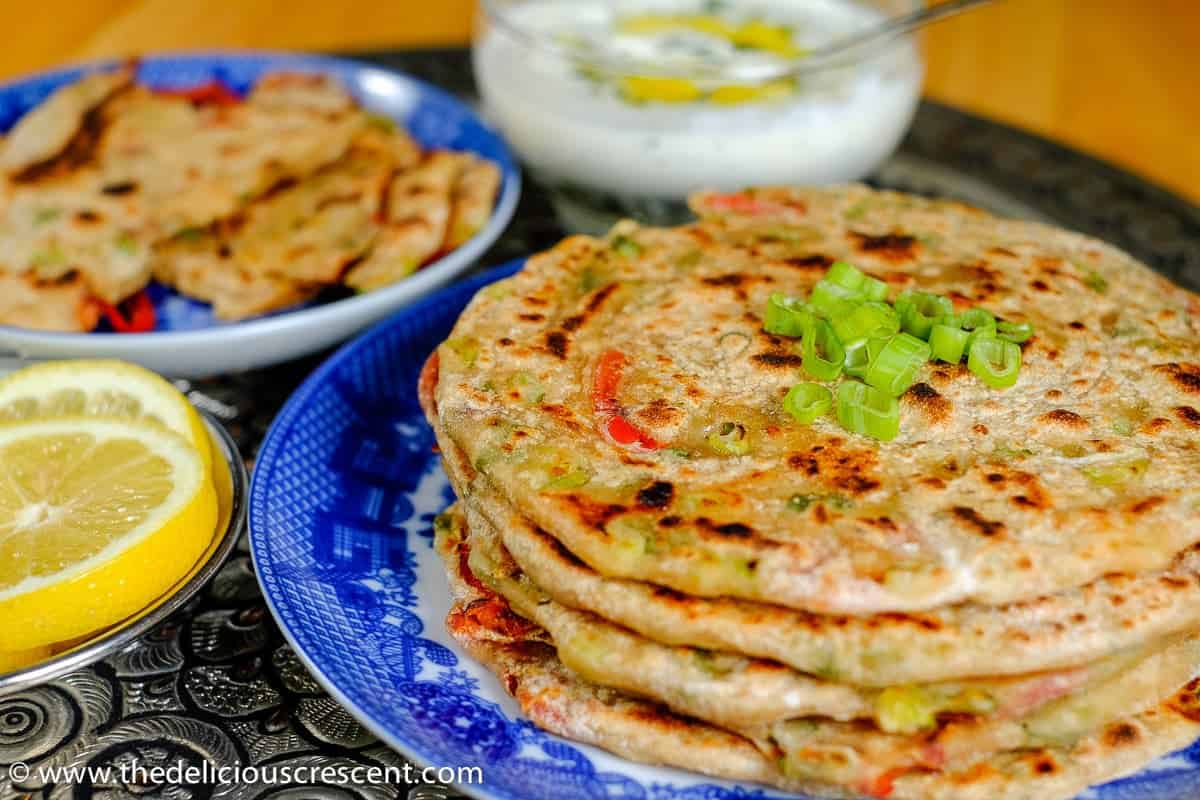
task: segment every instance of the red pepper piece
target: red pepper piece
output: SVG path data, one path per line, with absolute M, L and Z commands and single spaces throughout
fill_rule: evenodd
M 886 798 L 890 797 L 894 790 L 894 785 L 895 779 L 903 775 L 907 770 L 903 768 L 897 768 L 885 772 L 868 781 L 862 788 L 864 794 L 876 798 Z
M 117 333 L 141 333 L 153 331 L 156 325 L 156 313 L 152 302 L 147 292 L 143 289 L 123 302 L 120 306 L 115 306 L 99 301 L 103 313 Z
M 197 105 L 216 105 L 225 106 L 238 104 L 243 100 L 231 89 L 221 81 L 215 79 L 191 87 L 159 90 L 159 94 L 187 99 Z
M 806 211 L 802 203 L 794 202 L 782 202 L 778 200 L 759 197 L 747 192 L 739 192 L 713 195 L 709 198 L 709 205 L 715 209 L 748 216 L 759 216 L 774 215 L 789 211 L 802 214 Z
M 592 403 L 595 416 L 611 440 L 622 446 L 636 446 L 646 450 L 660 449 L 664 446 L 648 434 L 638 428 L 626 418 L 617 398 L 617 393 L 628 358 L 622 353 L 615 350 L 603 352 L 597 364 L 592 387 Z

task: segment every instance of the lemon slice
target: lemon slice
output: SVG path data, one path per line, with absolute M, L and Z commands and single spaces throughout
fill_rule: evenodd
M 0 651 L 21 651 L 72 639 L 123 620 L 151 604 L 191 569 L 213 538 L 217 514 L 217 501 L 211 474 L 190 442 L 159 424 L 143 421 L 69 416 L 0 426 Z
M 190 441 L 200 454 L 206 467 L 210 469 L 212 457 L 207 429 L 196 410 L 174 386 L 156 374 L 137 365 L 117 360 L 65 360 L 47 362 L 24 368 L 0 379 L 0 423 L 38 418 L 77 415 L 153 420 L 175 431 Z

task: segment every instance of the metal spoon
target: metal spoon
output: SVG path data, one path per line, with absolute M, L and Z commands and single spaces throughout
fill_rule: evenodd
M 803 60 L 826 60 L 867 45 L 888 40 L 991 1 L 992 0 L 947 0 L 947 1 L 919 9 L 911 13 L 890 17 L 880 24 L 841 38 L 810 51 Z

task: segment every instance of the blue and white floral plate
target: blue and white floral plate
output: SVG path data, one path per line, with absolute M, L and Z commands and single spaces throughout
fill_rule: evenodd
M 359 331 L 469 269 L 506 228 L 518 203 L 521 179 L 516 162 L 502 138 L 461 101 L 438 88 L 390 70 L 351 61 L 308 55 L 256 52 L 217 52 L 163 55 L 144 58 L 139 64 L 138 81 L 155 88 L 187 88 L 217 79 L 239 93 L 244 93 L 266 72 L 282 70 L 320 73 L 337 77 L 366 108 L 396 120 L 426 147 L 472 151 L 499 164 L 503 172 L 502 188 L 490 221 L 470 241 L 404 280 L 373 292 L 321 304 L 311 304 L 244 321 L 227 322 L 216 319 L 208 306 L 153 283 L 149 289 L 158 321 L 155 332 L 123 335 L 111 332 L 59 333 L 0 326 L 0 352 L 27 357 L 119 357 L 173 376 L 191 377 L 263 367 L 324 349 Z M 105 64 L 96 64 L 36 75 L 0 86 L 0 131 L 7 131 L 27 111 L 42 102 L 54 90 Z
M 432 519 L 454 500 L 417 400 L 417 376 L 426 357 L 449 333 L 460 312 L 480 287 L 516 272 L 515 262 L 428 296 L 348 344 L 314 373 L 289 400 L 266 436 L 254 471 L 250 501 L 251 550 L 263 592 L 288 641 L 322 685 L 385 743 L 426 766 L 481 766 L 485 784 L 459 789 L 487 800 L 771 800 L 785 796 L 767 789 L 717 782 L 694 774 L 631 763 L 599 750 L 555 737 L 532 726 L 492 675 L 459 650 L 443 626 L 451 594 L 439 559 L 432 549 Z M 1193 800 L 1200 797 L 1199 745 L 1160 761 L 1141 774 L 1086 794 L 1095 800 Z

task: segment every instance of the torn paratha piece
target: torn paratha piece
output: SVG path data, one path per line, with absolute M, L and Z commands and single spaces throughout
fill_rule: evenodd
M 157 247 L 154 260 L 154 275 L 157 280 L 188 296 L 210 303 L 217 317 L 232 321 L 263 314 L 309 300 L 318 290 L 319 286 L 300 283 L 269 275 L 256 274 L 241 267 L 226 244 L 214 233 L 196 231 L 179 235 Z
M 233 224 L 234 232 L 228 241 L 238 263 L 249 273 L 307 283 L 330 284 L 338 281 L 344 269 L 369 250 L 380 230 L 376 219 L 382 205 L 384 189 L 391 174 L 391 164 L 378 150 L 356 147 L 346 157 L 291 186 L 284 187 L 250 206 Z
M 115 70 L 93 73 L 58 89 L 45 101 L 23 116 L 7 137 L 0 152 L 0 170 L 12 177 L 52 159 L 65 150 L 84 125 L 85 118 L 106 100 L 131 83 L 134 71 L 130 66 Z
M 447 251 L 459 247 L 481 230 L 490 217 L 502 181 L 502 172 L 494 162 L 472 157 L 459 176 L 454 189 L 451 216 L 443 249 Z
M 63 332 L 85 332 L 93 330 L 99 321 L 101 308 L 92 296 L 85 282 L 77 276 L 69 276 L 53 281 L 40 281 L 28 273 L 20 274 L 0 270 L 0 324 L 26 328 Z
M 346 114 L 356 109 L 357 105 L 354 99 L 340 82 L 328 75 L 298 72 L 274 72 L 263 75 L 257 82 L 247 97 L 247 103 L 269 110 L 292 112 L 299 109 L 319 115 L 338 116 Z
M 363 114 L 351 111 L 329 117 L 303 108 L 282 109 L 247 103 L 235 105 L 195 105 L 183 97 L 159 95 L 144 89 L 114 105 L 99 155 L 108 183 L 135 185 L 154 209 L 159 233 L 164 236 L 185 228 L 201 227 L 235 212 L 282 181 L 300 178 L 342 157 L 366 123 Z
M 388 191 L 387 220 L 376 246 L 369 255 L 347 273 L 345 283 L 358 291 L 367 291 L 388 285 L 413 273 L 442 249 L 450 225 L 454 190 L 461 175 L 470 162 L 470 156 L 450 151 L 435 151 L 415 169 L 396 175 Z

